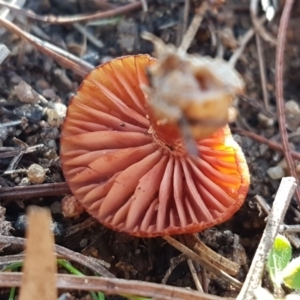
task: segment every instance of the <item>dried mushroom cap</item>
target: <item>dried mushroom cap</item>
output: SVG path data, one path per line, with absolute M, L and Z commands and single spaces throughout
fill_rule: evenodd
M 117 58 L 96 68 L 84 80 L 69 106 L 61 137 L 61 159 L 64 175 L 73 193 L 89 213 L 106 226 L 116 230 L 126 232 L 132 235 L 149 237 L 197 232 L 229 219 L 238 209 L 245 199 L 249 183 L 249 173 L 243 153 L 232 137 L 227 124 L 206 139 L 197 140 L 198 157 L 191 157 L 186 150 L 177 127 L 171 123 L 160 126 L 154 126 L 157 120 L 150 116 L 156 110 L 146 100 L 140 85 L 149 85 L 145 70 L 156 61 L 147 54 Z

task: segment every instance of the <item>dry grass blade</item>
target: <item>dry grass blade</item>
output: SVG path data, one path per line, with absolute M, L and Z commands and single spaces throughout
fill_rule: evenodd
M 57 300 L 56 277 L 57 270 L 56 261 L 56 256 L 54 250 L 54 236 L 50 229 L 51 225 L 51 215 L 48 209 L 36 207 L 30 207 L 28 211 L 28 227 L 26 235 L 27 241 L 25 251 L 25 258 L 23 268 L 22 282 L 19 299 L 22 300 L 29 300 L 39 298 L 46 300 Z
M 38 21 L 50 23 L 55 24 L 66 24 L 78 22 L 85 22 L 112 17 L 130 12 L 131 11 L 142 7 L 141 1 L 134 2 L 123 6 L 114 8 L 108 11 L 102 12 L 97 12 L 93 14 L 88 14 L 68 16 L 56 16 L 50 15 L 46 16 L 38 15 L 31 11 L 26 10 L 14 5 L 10 4 L 0 0 L 0 6 L 7 7 L 12 11 L 16 13 Z
M 232 131 L 239 134 L 246 136 L 261 143 L 265 144 L 270 148 L 276 151 L 283 152 L 284 152 L 284 150 L 283 146 L 262 136 L 256 134 L 256 133 L 248 131 L 238 128 L 232 128 Z M 290 151 L 291 156 L 295 159 L 300 161 L 300 153 L 296 151 Z
M 27 41 L 44 54 L 48 56 L 53 58 L 56 62 L 66 68 L 71 69 L 75 73 L 83 77 L 94 68 L 94 66 L 84 61 L 72 54 L 63 50 L 60 48 L 42 40 L 24 31 L 15 25 L 11 22 L 0 17 L 0 25 L 4 27 L 11 32 L 15 34 L 21 38 Z
M 196 13 L 187 31 L 183 37 L 182 43 L 181 44 L 178 50 L 180 52 L 186 52 L 190 46 L 202 22 L 204 15 L 208 8 L 208 4 L 204 1 Z
M 206 260 L 208 260 L 214 263 L 217 268 L 218 268 L 229 274 L 233 276 L 236 276 L 238 272 L 240 267 L 237 263 L 233 262 L 226 258 L 220 255 L 208 247 L 202 242 L 200 240 L 196 235 L 185 235 L 185 239 L 190 248 L 194 250 L 199 256 Z
M 286 121 L 284 105 L 283 90 L 283 77 L 284 61 L 284 57 L 286 37 L 287 28 L 290 15 L 294 0 L 286 0 L 280 22 L 278 33 L 278 45 L 276 49 L 276 62 L 275 67 L 276 89 L 276 96 L 277 112 L 279 124 L 279 129 L 282 141 L 285 159 L 290 173 L 294 178 L 298 178 L 296 173 L 295 166 L 294 162 L 293 162 L 289 145 L 288 140 L 286 129 Z M 296 190 L 296 194 L 298 202 L 298 205 L 300 205 L 300 191 L 298 187 Z
M 257 17 L 258 4 L 258 0 L 251 0 L 250 5 L 250 13 L 252 21 L 253 24 L 256 32 L 266 41 L 273 45 L 277 45 L 277 41 L 268 33 L 259 21 Z
M 271 248 L 280 226 L 282 222 L 291 199 L 293 195 L 296 188 L 296 183 L 294 177 L 286 177 L 282 179 L 282 180 L 276 195 L 270 215 L 268 216 L 268 220 L 262 237 L 255 254 L 250 268 L 243 286 L 236 300 L 254 300 L 254 291 L 259 287 L 262 277 L 267 255 Z
M 243 53 L 246 46 L 251 39 L 254 35 L 255 34 L 255 30 L 253 27 L 246 32 L 241 41 L 239 46 L 232 55 L 229 60 L 229 63 L 233 66 L 235 66 L 237 62 Z M 266 18 L 264 15 L 262 18 L 258 20 L 258 22 L 261 26 L 266 20 Z
M 269 95 L 267 87 L 267 83 L 266 72 L 264 54 L 264 50 L 262 49 L 263 47 L 260 36 L 257 33 L 256 36 L 256 42 L 258 57 L 260 74 L 261 84 L 263 95 L 264 105 L 267 110 L 269 109 Z
M 78 263 L 88 268 L 101 276 L 110 277 L 108 278 L 113 278 L 116 277 L 102 266 L 108 264 L 100 260 L 85 256 L 81 254 L 68 249 L 61 246 L 55 245 L 55 250 L 57 254 L 63 257 L 68 260 L 77 262 Z M 25 239 L 16 237 L 0 235 L 0 246 L 11 245 L 25 246 Z
M 233 300 L 233 298 L 215 296 L 186 289 L 158 284 L 141 281 L 119 279 L 113 278 L 105 278 L 89 276 L 75 276 L 73 275 L 57 274 L 57 288 L 62 289 L 73 289 L 85 291 L 98 291 L 100 290 L 106 294 L 140 295 L 144 297 L 150 297 L 157 300 L 229 300 Z M 21 274 L 5 272 L 6 273 L 0 273 L 0 288 L 9 286 L 16 287 L 20 286 L 21 282 Z
M 196 270 L 193 262 L 191 259 L 188 259 L 187 261 L 192 277 L 197 290 L 200 292 L 203 292 L 203 289 L 201 284 Z
M 181 243 L 175 239 L 169 236 L 164 236 L 164 238 L 167 242 L 190 258 L 197 262 L 202 266 L 208 270 L 216 275 L 221 277 L 228 283 L 237 288 L 241 288 L 242 284 L 237 280 L 226 273 L 217 266 L 210 259 L 212 258 L 203 255 L 201 258 L 198 254 L 197 254 Z

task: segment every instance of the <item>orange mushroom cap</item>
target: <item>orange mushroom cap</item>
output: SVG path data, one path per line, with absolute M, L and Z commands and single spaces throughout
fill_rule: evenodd
M 185 150 L 183 143 L 177 138 L 172 140 L 171 136 L 176 129 L 165 126 L 159 127 L 151 123 L 151 109 L 149 118 L 146 99 L 140 85 L 148 85 L 146 69 L 156 61 L 148 55 L 137 55 L 117 58 L 98 67 L 87 75 L 69 106 L 61 137 L 61 159 L 63 172 L 72 192 L 89 213 L 107 227 L 137 236 L 149 237 L 199 232 L 229 219 L 243 203 L 247 193 L 249 184 L 249 171 L 242 151 L 234 140 L 227 125 L 218 130 L 208 138 L 197 140 L 198 157 L 190 156 Z M 169 137 L 168 143 L 160 137 L 164 135 Z

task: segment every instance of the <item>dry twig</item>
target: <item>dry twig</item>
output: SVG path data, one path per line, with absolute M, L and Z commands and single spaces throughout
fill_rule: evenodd
M 197 262 L 209 271 L 221 277 L 228 283 L 237 288 L 241 288 L 241 283 L 237 280 L 226 273 L 218 267 L 214 265 L 215 264 L 211 262 L 209 257 L 205 257 L 205 255 L 204 254 L 202 258 L 197 254 L 181 243 L 175 239 L 169 236 L 164 236 L 164 239 L 174 247 L 178 250 L 180 251 L 190 258 Z
M 236 66 L 235 65 L 244 51 L 245 48 L 248 43 L 254 35 L 255 34 L 255 30 L 252 28 L 245 33 L 245 34 L 239 44 L 240 44 L 239 46 L 232 55 L 229 60 L 229 62 L 232 66 Z M 258 22 L 259 24 L 263 24 L 266 20 L 266 18 L 264 15 Z
M 258 1 L 259 0 L 251 0 L 250 5 L 250 13 L 253 25 L 255 29 L 255 30 L 263 39 L 271 44 L 276 46 L 277 45 L 277 41 L 268 33 L 259 21 L 257 17 Z
M 0 187 L 0 199 L 3 201 L 13 201 L 19 199 L 27 199 L 35 197 L 56 196 L 70 194 L 71 192 L 66 182 L 59 183 L 40 184 L 28 186 L 2 187 Z
M 279 229 L 279 227 L 282 222 L 291 199 L 295 191 L 296 187 L 295 179 L 292 177 L 286 177 L 282 179 L 282 180 L 276 195 L 270 215 L 269 215 L 267 223 L 262 237 L 255 254 L 250 268 L 243 286 L 236 300 L 253 300 L 255 290 L 259 287 L 262 277 L 268 253 L 272 246 Z
M 94 66 L 88 63 L 56 46 L 42 40 L 24 31 L 15 25 L 11 22 L 0 17 L 0 25 L 4 27 L 11 32 L 24 39 L 34 46 L 40 51 L 46 55 L 53 58 L 59 64 L 66 68 L 70 69 L 75 73 L 81 76 L 85 76 L 89 72 L 94 69 Z
M 300 248 L 300 240 L 296 234 L 294 233 L 299 233 L 300 231 L 300 225 L 287 225 L 283 223 L 282 223 L 279 228 L 279 232 L 282 233 L 284 232 L 286 236 L 294 247 L 298 248 L 296 249 Z M 266 215 L 269 215 L 271 208 L 264 198 L 262 197 L 263 196 L 257 195 L 253 198 L 258 202 L 259 206 L 259 210 L 260 209 L 264 211 Z
M 256 33 L 256 42 L 258 55 L 258 59 L 260 72 L 261 83 L 263 95 L 264 105 L 267 110 L 269 109 L 269 94 L 267 88 L 267 84 L 266 73 L 264 56 L 264 52 L 262 48 L 262 45 L 260 36 Z
M 232 128 L 232 131 L 239 134 L 246 136 L 259 142 L 265 144 L 270 148 L 276 151 L 284 152 L 284 150 L 283 146 L 278 143 L 272 141 L 266 138 L 256 134 L 252 132 L 247 131 L 239 128 Z M 290 151 L 291 157 L 300 161 L 300 153 L 296 151 Z
M 101 291 L 107 294 L 138 295 L 158 300 L 229 300 L 233 300 L 232 298 L 222 297 L 211 295 L 176 287 L 140 281 L 119 279 L 115 278 L 108 278 L 89 276 L 78 276 L 74 275 L 58 274 L 56 287 L 59 289 L 72 289 L 88 291 Z M 0 287 L 18 287 L 21 283 L 21 273 L 14 273 L 8 272 L 6 273 L 0 273 Z
M 178 46 L 182 43 L 184 34 L 186 33 L 187 28 L 188 20 L 190 9 L 190 0 L 185 0 L 184 3 L 183 13 L 182 20 L 181 24 L 178 26 L 176 42 L 176 46 Z
M 71 261 L 74 261 L 88 268 L 94 272 L 95 272 L 101 276 L 103 276 L 111 278 L 115 278 L 115 276 L 103 267 L 103 265 L 107 265 L 107 263 L 100 260 L 89 257 L 87 257 L 79 253 L 70 250 L 61 246 L 56 245 L 55 248 L 56 253 Z M 24 247 L 25 245 L 26 239 L 17 237 L 8 236 L 4 236 L 0 235 L 0 245 L 1 247 L 9 245 L 15 245 Z
M 240 266 L 236 263 L 220 255 L 207 246 L 200 240 L 196 234 L 192 234 L 188 235 L 184 235 L 185 240 L 188 246 L 195 251 L 195 253 L 205 260 L 210 260 L 208 261 L 213 262 L 216 267 L 233 276 L 236 276 L 239 270 Z
M 296 172 L 294 163 L 291 155 L 291 151 L 289 147 L 287 134 L 286 129 L 286 122 L 284 105 L 283 90 L 283 80 L 284 58 L 284 53 L 285 49 L 286 37 L 287 28 L 291 10 L 293 5 L 293 0 L 286 0 L 280 21 L 278 36 L 278 44 L 276 50 L 275 79 L 276 77 L 276 96 L 277 112 L 279 125 L 279 129 L 282 141 L 284 153 L 285 160 L 287 164 L 288 169 L 291 175 L 295 178 L 297 178 L 297 174 Z M 300 191 L 297 187 L 296 194 L 299 206 L 300 204 Z
M 187 260 L 187 261 L 190 271 L 192 275 L 193 280 L 195 284 L 196 288 L 199 292 L 203 292 L 203 289 L 200 282 L 197 271 L 196 271 L 193 261 L 190 259 Z
M 12 11 L 16 13 L 38 21 L 45 22 L 53 24 L 66 24 L 80 22 L 85 22 L 112 17 L 130 12 L 134 10 L 142 7 L 141 1 L 134 2 L 123 6 L 114 8 L 110 10 L 103 12 L 97 12 L 93 14 L 87 14 L 68 16 L 54 16 L 50 15 L 46 16 L 36 14 L 32 11 L 29 11 L 3 1 L 0 1 L 0 6 L 7 7 Z
M 208 5 L 206 1 L 203 2 L 203 3 L 197 11 L 187 31 L 184 36 L 181 44 L 179 48 L 178 49 L 179 52 L 186 52 L 190 46 L 202 22 L 204 16 L 208 8 Z
M 187 258 L 182 252 L 181 254 L 177 256 L 170 259 L 170 265 L 163 278 L 161 282 L 161 283 L 166 284 L 167 284 L 167 282 L 174 269 L 182 262 L 188 259 Z

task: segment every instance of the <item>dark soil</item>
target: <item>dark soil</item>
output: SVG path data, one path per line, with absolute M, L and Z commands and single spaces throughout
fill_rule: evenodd
M 59 161 L 59 146 L 60 124 L 50 124 L 45 105 L 20 102 L 15 88 L 22 79 L 35 91 L 44 96 L 50 103 L 61 103 L 67 106 L 71 97 L 75 92 L 82 79 L 71 71 L 62 69 L 53 59 L 45 56 L 9 32 L 5 32 L 0 39 L 13 53 L 2 63 L 0 71 L 0 122 L 3 123 L 21 120 L 20 124 L 0 128 L 0 151 L 7 151 L 12 147 L 44 145 L 35 151 L 21 156 L 19 161 L 13 162 L 14 156 L 0 155 L 0 184 L 3 188 L 31 184 L 26 173 L 2 174 L 11 167 L 15 170 L 26 169 L 35 162 L 47 170 L 44 183 L 55 183 L 64 181 Z M 170 265 L 170 260 L 180 253 L 160 238 L 142 239 L 115 232 L 104 227 L 85 214 L 77 218 L 66 218 L 62 215 L 61 204 L 62 196 L 41 197 L 37 196 L 13 201 L 2 201 L 2 206 L 6 209 L 5 218 L 11 224 L 12 230 L 4 229 L 0 233 L 23 237 L 26 224 L 24 216 L 27 207 L 32 204 L 50 207 L 56 226 L 56 242 L 65 247 L 104 260 L 111 265 L 109 270 L 119 278 L 135 279 L 160 283 Z M 152 32 L 168 43 L 180 44 L 184 4 L 184 0 L 148 0 L 148 12 L 137 10 L 123 16 L 107 20 L 100 25 L 87 27 L 88 31 L 103 44 L 101 48 L 83 39 L 82 35 L 71 25 L 52 25 L 45 23 L 27 22 L 26 29 L 35 34 L 34 28 L 40 28 L 49 41 L 77 55 L 96 66 L 112 58 L 127 54 L 152 53 L 153 49 L 150 43 L 141 39 L 139 34 L 144 30 Z M 277 166 L 283 158 L 283 154 L 276 152 L 254 140 L 241 135 L 235 135 L 245 152 L 251 175 L 251 185 L 247 199 L 241 209 L 231 220 L 226 223 L 201 233 L 200 236 L 207 245 L 222 255 L 240 262 L 242 266 L 237 278 L 243 282 L 264 227 L 266 214 L 260 212 L 253 196 L 260 195 L 271 205 L 280 180 L 270 178 L 267 171 L 270 167 Z M 237 65 L 238 70 L 244 78 L 247 88 L 246 97 L 239 99 L 237 105 L 239 116 L 231 128 L 240 128 L 254 132 L 269 139 L 279 142 L 275 95 L 275 47 L 262 39 L 262 51 L 264 55 L 270 106 L 264 107 L 256 42 L 254 37 L 246 47 Z M 213 40 L 223 36 L 224 59 L 229 59 L 236 49 L 237 43 L 252 26 L 249 10 L 249 0 L 227 0 L 217 14 L 208 12 L 188 52 L 214 56 L 218 53 L 218 44 Z M 299 76 L 300 56 L 299 39 L 295 30 L 299 25 L 299 9 L 295 8 L 288 33 L 288 43 L 286 52 L 285 95 L 286 100 L 292 99 L 299 103 Z M 105 1 L 88 0 L 66 1 L 46 0 L 40 1 L 28 0 L 25 7 L 39 14 L 70 15 L 96 12 Z M 183 287 L 195 288 L 191 274 L 185 261 L 177 266 L 168 279 L 167 284 Z M 234 296 L 238 293 L 232 290 L 218 278 L 211 276 L 208 293 L 224 296 Z M 279 10 L 275 19 L 264 27 L 270 34 L 276 37 L 281 11 Z M 189 23 L 201 1 L 192 0 L 189 15 Z M 300 149 L 299 136 L 295 134 L 291 141 L 291 146 L 296 150 Z M 1 255 L 16 253 L 20 250 L 8 246 Z M 238 237 L 239 257 L 235 257 L 234 240 Z M 110 1 L 111 5 L 123 5 L 128 2 L 121 0 Z M 9 290 L 0 291 L 0 299 L 7 299 Z M 294 223 L 295 216 L 290 212 L 288 223 Z M 77 298 L 87 299 L 84 293 L 76 293 Z M 289 133 L 295 132 L 299 124 L 294 128 L 290 128 Z M 225 37 L 226 32 L 232 33 L 232 37 Z M 20 24 L 17 17 L 16 24 Z

